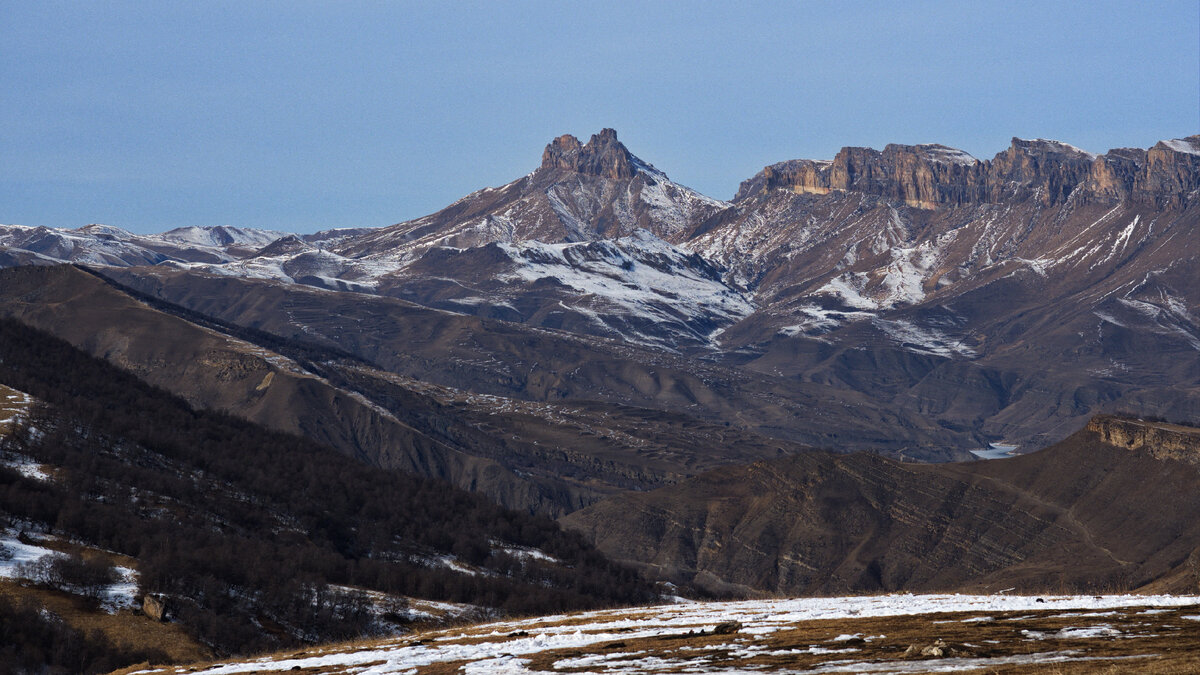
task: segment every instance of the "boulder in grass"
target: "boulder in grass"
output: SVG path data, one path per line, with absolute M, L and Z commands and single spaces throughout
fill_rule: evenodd
M 159 598 L 148 594 L 143 597 L 142 611 L 145 615 L 156 621 L 162 622 L 167 620 L 167 604 L 164 598 Z

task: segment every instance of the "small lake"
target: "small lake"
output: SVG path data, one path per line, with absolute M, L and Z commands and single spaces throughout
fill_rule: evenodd
M 982 459 L 1001 459 L 1014 456 L 1016 449 L 1020 446 L 992 443 L 990 443 L 988 449 L 982 450 L 972 450 L 971 453 Z

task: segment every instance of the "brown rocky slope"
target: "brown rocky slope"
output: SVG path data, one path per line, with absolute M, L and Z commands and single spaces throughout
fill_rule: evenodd
M 584 533 L 610 556 L 637 564 L 651 576 L 702 585 L 718 592 L 796 594 L 947 590 L 1089 591 L 1143 589 L 1195 590 L 1194 560 L 1200 547 L 1200 476 L 1193 458 L 1200 457 L 1200 435 L 1196 429 L 1175 430 L 1140 420 L 1104 417 L 1056 445 L 1036 453 L 1007 459 L 935 465 L 901 463 L 870 454 L 836 455 L 808 453 L 708 473 L 681 484 L 646 493 L 621 495 L 565 517 L 561 522 Z M 1136 448 L 1104 440 L 1152 438 L 1154 442 Z M 1172 449 L 1170 458 L 1153 449 L 1165 440 Z
M 196 407 L 227 412 L 278 430 L 305 435 L 368 463 L 446 480 L 510 507 L 558 516 L 624 489 L 654 489 L 722 464 L 742 463 L 802 449 L 798 442 L 769 437 L 744 426 L 726 425 L 703 411 L 767 399 L 745 415 L 761 415 L 764 426 L 808 412 L 810 438 L 869 441 L 875 424 L 911 424 L 882 410 L 864 416 L 870 402 L 860 400 L 822 411 L 813 392 L 771 392 L 771 383 L 752 379 L 742 382 L 656 354 L 420 307 L 394 299 L 360 296 L 350 304 L 339 294 L 230 278 L 185 278 L 183 287 L 197 307 L 223 316 L 215 318 L 149 299 L 75 267 L 61 266 L 0 269 L 0 313 L 44 330 L 180 396 Z M 931 447 L 934 441 L 923 428 L 909 428 L 912 440 Z M 240 328 L 231 320 L 275 333 Z

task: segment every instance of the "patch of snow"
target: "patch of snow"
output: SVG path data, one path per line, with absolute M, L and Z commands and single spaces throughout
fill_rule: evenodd
M 260 248 L 290 234 L 286 232 L 226 226 L 203 227 L 189 226 L 174 229 L 151 237 L 165 241 L 208 248 L 218 248 L 235 245 L 253 248 Z
M 45 559 L 63 558 L 67 555 L 44 546 L 21 542 L 13 531 L 0 531 L 0 579 L 23 579 L 21 566 Z M 109 613 L 114 613 L 122 609 L 128 609 L 138 606 L 138 573 L 133 569 L 121 566 L 113 567 L 118 575 L 118 580 L 101 591 L 100 598 L 102 608 Z
M 102 596 L 102 605 L 110 614 L 123 609 L 131 609 L 139 606 L 138 583 L 138 573 L 133 569 L 116 565 L 115 569 L 119 576 L 119 580 L 105 589 Z
M 1197 145 L 1196 142 L 1189 139 L 1173 139 L 1161 141 L 1162 143 L 1172 150 L 1181 153 L 1195 155 L 1200 155 L 1200 145 Z
M 977 355 L 974 350 L 962 343 L 961 339 L 954 338 L 937 329 L 920 326 L 906 320 L 886 320 L 877 318 L 872 320 L 873 324 L 895 341 L 912 351 L 947 357 L 959 356 L 973 359 Z
M 1052 633 L 1039 631 L 1021 630 L 1022 634 L 1031 639 L 1039 640 L 1050 639 L 1077 639 L 1110 638 L 1122 637 L 1122 632 L 1107 624 L 1100 625 L 1083 628 L 1068 627 Z
M 1151 658 L 1149 657 L 1094 657 L 1082 656 L 1079 652 L 1072 650 L 1038 653 L 993 657 L 957 657 L 932 660 L 865 662 L 848 661 L 825 664 L 812 669 L 788 671 L 790 675 L 813 675 L 825 673 L 886 673 L 890 675 L 969 671 L 986 669 L 997 666 L 1024 665 L 1089 661 L 1118 661 L 1130 658 Z
M 1115 249 L 1119 246 L 1123 249 L 1128 243 L 1129 239 L 1137 225 L 1140 219 L 1140 215 L 1135 215 L 1132 221 L 1118 235 L 1113 246 L 1115 255 Z
M 972 165 L 976 164 L 980 161 L 968 153 L 958 149 L 938 144 L 926 144 L 916 146 L 926 153 L 932 160 L 944 163 L 963 165 Z
M 549 555 L 538 549 L 523 547 L 507 546 L 499 549 L 508 554 L 521 559 L 530 559 L 557 564 L 562 562 L 558 559 Z
M 651 215 L 664 235 L 680 235 L 693 224 L 694 216 L 702 209 L 714 210 L 729 207 L 728 203 L 712 199 L 683 186 L 669 181 L 665 175 L 651 168 L 655 180 L 643 183 L 640 195 L 641 200 L 650 207 Z
M 48 548 L 19 541 L 16 533 L 9 531 L 0 531 L 0 578 L 11 579 L 20 579 L 18 566 L 27 563 L 31 563 L 48 556 L 65 557 L 63 554 Z
M 1018 139 L 1051 147 L 1055 150 L 1072 154 L 1082 155 L 1093 160 L 1097 157 L 1096 153 L 1089 152 L 1064 142 L 1051 139 L 1036 138 L 1038 139 Z
M 547 244 L 535 241 L 498 244 L 515 264 L 511 270 L 499 276 L 500 281 L 528 283 L 551 278 L 580 295 L 580 301 L 566 308 L 586 315 L 592 310 L 593 321 L 604 322 L 600 314 L 617 314 L 658 323 L 682 324 L 699 340 L 708 341 L 714 335 L 691 325 L 729 325 L 754 312 L 754 305 L 743 294 L 724 283 L 714 269 L 701 259 L 666 242 L 645 230 L 638 230 L 632 235 L 613 240 L 583 243 Z
M 906 238 L 905 228 L 895 215 L 889 230 L 894 230 L 895 234 L 876 241 L 873 245 L 873 253 L 889 252 L 890 260 L 886 265 L 870 272 L 845 272 L 831 279 L 823 286 L 817 290 L 816 294 L 830 295 L 838 298 L 849 307 L 862 310 L 890 309 L 902 305 L 918 304 L 925 299 L 924 285 L 937 267 L 941 257 L 938 243 L 928 241 L 909 247 L 895 245 L 891 240 Z M 872 279 L 879 280 L 872 291 Z
M 1015 257 L 1012 259 L 1026 265 L 1034 272 L 1041 277 L 1047 277 L 1046 267 L 1053 265 L 1054 261 L 1051 259 L 1044 258 L 1030 259 Z
M 845 324 L 872 318 L 876 315 L 870 312 L 833 310 L 820 307 L 816 305 L 808 304 L 797 308 L 799 323 L 782 327 L 777 332 L 788 337 L 802 333 L 811 334 L 826 332 Z
M 477 576 L 484 572 L 464 564 L 451 554 L 431 557 L 423 556 L 413 556 L 412 561 L 432 567 L 443 567 L 457 573 L 469 576 Z
M 863 310 L 877 310 L 881 308 L 881 304 L 866 296 L 863 291 L 869 277 L 864 273 L 845 273 L 832 279 L 816 291 L 817 294 L 825 294 L 833 296 L 841 300 L 848 307 Z
M 1200 596 L 1030 596 L 900 595 L 694 603 L 689 605 L 665 605 L 495 622 L 464 629 L 453 629 L 425 644 L 409 644 L 402 640 L 388 641 L 374 648 L 355 648 L 312 656 L 220 664 L 197 672 L 214 674 L 287 671 L 292 669 L 353 668 L 377 674 L 410 672 L 430 664 L 465 661 L 464 672 L 527 672 L 528 655 L 561 649 L 578 649 L 614 640 L 635 640 L 711 627 L 722 621 L 739 620 L 746 626 L 742 631 L 752 635 L 765 629 L 786 629 L 801 621 L 858 617 L 862 618 L 950 612 L 990 613 L 1040 610 L 1107 609 L 1125 607 L 1177 607 L 1199 604 Z M 948 670 L 980 668 L 997 665 L 1040 663 L 1084 659 L 1073 650 L 1006 657 L 874 662 L 833 661 L 806 672 L 929 672 L 936 667 Z M 642 672 L 660 662 L 622 661 L 625 672 Z M 692 659 L 659 659 L 673 667 L 696 663 Z M 520 631 L 530 635 L 507 637 Z
M 461 305 L 472 306 L 489 306 L 502 307 L 516 311 L 516 308 L 510 303 L 482 297 L 474 296 L 455 298 L 449 299 L 448 302 Z
M 319 281 L 322 286 L 338 290 L 371 293 L 375 291 L 381 278 L 402 268 L 401 262 L 368 258 L 348 258 L 326 250 L 309 250 L 277 256 L 256 257 L 216 264 L 204 263 L 170 263 L 175 267 L 227 276 L 280 281 L 286 283 L 300 283 L 311 280 Z
M 0 457 L 0 464 L 14 469 L 24 477 L 39 481 L 45 482 L 50 480 L 51 476 L 47 471 L 47 465 L 43 465 L 23 456 L 12 455 L 5 457 Z M 0 420 L 1 424 L 7 420 Z
M 1126 324 L 1118 320 L 1110 314 L 1099 310 L 1094 310 L 1093 314 L 1100 318 L 1104 322 L 1110 323 L 1119 327 L 1128 328 Z

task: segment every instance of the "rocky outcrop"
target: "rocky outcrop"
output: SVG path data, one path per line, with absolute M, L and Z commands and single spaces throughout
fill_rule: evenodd
M 168 619 L 168 609 L 165 597 L 146 594 L 143 599 L 142 610 L 144 615 L 156 621 L 163 622 Z
M 1147 151 L 1145 170 L 1136 174 L 1134 196 L 1161 206 L 1179 206 L 1188 202 L 1193 192 L 1200 188 L 1200 135 L 1195 135 L 1182 139 L 1161 141 Z
M 560 136 L 548 144 L 543 154 L 542 169 L 561 169 L 616 180 L 625 180 L 633 177 L 637 170 L 633 155 L 618 141 L 616 131 L 609 127 L 592 136 L 586 145 L 581 144 L 579 140 L 571 135 Z
M 1062 203 L 1070 196 L 1072 192 L 1088 175 L 1095 156 L 1065 143 L 1043 139 L 1025 140 L 1013 137 L 1010 149 L 998 154 L 986 167 L 987 201 L 998 202 L 1008 199 L 1036 198 L 1046 205 Z
M 1099 157 L 1062 142 L 1041 139 L 1029 140 L 1013 138 L 1010 148 L 983 162 L 961 151 L 941 145 L 887 145 L 883 151 L 857 147 L 844 147 L 832 161 L 792 160 L 772 165 L 741 185 L 735 203 L 765 191 L 784 188 L 798 194 L 825 194 L 835 190 L 863 192 L 917 208 L 932 209 L 940 206 L 1006 202 L 1034 199 L 1047 206 L 1077 199 L 1084 203 L 1112 203 L 1127 200 L 1163 206 L 1185 206 L 1192 192 L 1200 188 L 1200 135 L 1157 143 L 1151 150 L 1117 149 Z
M 1124 200 L 1133 193 L 1138 177 L 1142 174 L 1146 164 L 1146 151 L 1134 148 L 1121 148 L 1112 150 L 1096 158 L 1092 166 L 1091 171 L 1085 185 L 1086 192 L 1099 202 L 1103 203 Z
M 784 188 L 799 194 L 826 194 L 834 190 L 855 191 L 878 195 L 918 208 L 934 208 L 940 204 L 964 203 L 982 200 L 985 190 L 981 177 L 984 164 L 964 152 L 937 144 L 913 146 L 890 144 L 882 152 L 869 148 L 851 147 L 843 148 L 832 161 L 794 160 L 766 167 L 761 174 L 743 184 L 735 201 L 739 201 L 758 191 Z
M 1172 459 L 1184 462 L 1200 467 L 1200 429 L 1160 422 L 1103 415 L 1093 418 L 1087 426 L 1087 430 L 1098 434 L 1102 441 L 1113 446 L 1134 450 L 1144 450 L 1157 459 Z

